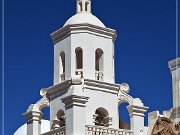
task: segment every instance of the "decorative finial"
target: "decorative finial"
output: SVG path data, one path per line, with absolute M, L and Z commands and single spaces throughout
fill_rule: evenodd
M 77 0 L 77 13 L 86 12 L 91 13 L 91 0 Z

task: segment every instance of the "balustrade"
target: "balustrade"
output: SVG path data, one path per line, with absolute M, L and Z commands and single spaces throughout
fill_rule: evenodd
M 53 130 L 50 131 L 46 133 L 40 135 L 66 135 L 65 132 L 65 127 L 63 127 Z
M 131 130 L 123 129 L 116 129 L 100 126 L 86 126 L 86 135 L 133 135 L 133 132 Z
M 103 81 L 103 72 L 101 71 L 96 71 L 95 75 L 95 79 L 99 81 Z
M 85 130 L 86 128 L 86 135 L 133 135 L 133 131 L 125 129 L 115 129 L 107 127 L 101 126 L 96 126 L 86 125 Z M 61 128 L 56 129 L 43 134 L 40 135 L 66 135 L 65 131 L 65 127 L 61 127 Z

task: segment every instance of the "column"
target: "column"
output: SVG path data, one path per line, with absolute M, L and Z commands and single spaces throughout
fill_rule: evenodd
M 145 107 L 141 101 L 140 99 L 136 98 L 137 99 L 133 99 L 132 105 L 131 103 L 128 107 L 127 106 L 130 117 L 131 125 L 131 130 L 133 130 L 134 134 L 135 135 L 144 135 L 144 115 L 145 117 L 144 113 L 147 111 L 148 107 Z
M 173 99 L 173 107 L 175 108 L 180 106 L 180 57 L 178 58 L 173 60 L 169 62 L 169 66 L 172 76 L 172 83 Z
M 68 96 L 62 99 L 62 103 L 63 102 L 65 103 L 66 113 L 65 111 L 66 117 L 66 134 L 69 135 L 85 135 L 85 109 L 86 105 L 84 104 L 88 101 L 88 97 L 75 95 L 72 95 Z

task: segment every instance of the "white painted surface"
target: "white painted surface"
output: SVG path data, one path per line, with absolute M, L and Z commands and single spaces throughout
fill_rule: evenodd
M 105 29 L 105 26 L 97 17 L 90 13 L 86 12 L 87 13 L 82 12 L 82 13 L 75 14 L 75 15 L 68 19 L 64 25 L 64 27 L 71 24 L 76 24 L 87 23 L 101 27 L 104 27 Z
M 135 135 L 141 135 L 142 132 L 144 132 L 144 115 L 143 111 L 147 109 L 139 99 L 134 99 L 129 95 L 129 91 L 125 90 L 121 90 L 119 85 L 115 84 L 114 75 L 114 43 L 116 36 L 115 30 L 110 29 L 105 27 L 105 26 L 98 18 L 91 14 L 90 4 L 86 12 L 85 5 L 82 5 L 82 12 L 78 4 L 78 2 L 82 2 L 82 4 L 86 4 L 86 2 L 91 2 L 91 0 L 77 0 L 77 10 L 77 14 L 71 17 L 65 24 L 63 28 L 56 31 L 57 32 L 52 33 L 52 37 L 55 44 L 54 47 L 54 85 L 48 89 L 53 93 L 50 97 L 50 120 L 52 125 L 53 121 L 57 119 L 57 113 L 60 109 L 64 111 L 65 115 L 66 127 L 65 127 L 67 135 L 85 135 L 85 130 L 87 125 L 94 126 L 97 130 L 99 125 L 95 125 L 95 118 L 97 117 L 96 110 L 99 108 L 104 108 L 107 112 L 107 116 L 105 116 L 109 121 L 107 126 L 120 132 L 119 129 L 119 120 L 118 107 L 121 102 L 127 101 L 131 106 L 130 110 L 131 118 L 131 126 L 134 133 L 135 130 Z M 97 80 L 96 75 L 95 64 L 96 62 L 95 57 L 95 53 L 97 49 L 101 49 L 103 52 L 103 61 L 101 60 L 102 65 L 101 68 L 101 74 L 103 74 L 102 80 Z M 83 58 L 82 79 L 76 74 L 76 55 L 75 51 L 78 47 L 82 48 L 83 54 Z M 60 57 L 61 52 L 65 52 L 65 79 L 61 80 L 62 69 L 62 65 Z M 68 83 L 72 85 L 71 86 L 60 85 L 70 79 L 74 80 Z M 134 109 L 140 109 L 139 115 L 134 115 Z M 32 124 L 32 126 L 37 126 L 32 128 L 38 128 L 37 124 Z M 131 134 L 132 134 L 132 131 L 126 131 Z M 71 97 L 75 95 L 75 99 Z M 86 85 L 84 80 L 87 80 Z M 61 87 L 56 86 L 59 84 Z M 31 135 L 37 135 L 36 133 Z
M 75 76 L 76 66 L 76 60 L 75 49 L 79 47 L 81 47 L 83 51 L 83 70 L 82 68 L 83 73 L 83 77 L 86 79 L 95 79 L 95 53 L 96 49 L 100 48 L 104 52 L 103 71 L 103 81 L 105 82 L 114 83 L 114 57 L 113 59 L 114 53 L 114 49 L 113 51 L 114 45 L 112 39 L 105 38 L 90 34 L 86 33 L 76 33 L 78 34 L 73 34 L 65 39 L 61 41 L 54 46 L 54 85 L 57 84 L 61 82 L 60 75 L 60 65 L 60 54 L 63 50 L 65 53 L 65 80 L 68 80 Z

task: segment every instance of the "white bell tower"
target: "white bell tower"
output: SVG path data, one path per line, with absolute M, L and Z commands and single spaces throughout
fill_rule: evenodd
M 106 135 L 104 134 L 113 135 L 141 135 L 145 133 L 144 128 L 144 114 L 148 108 L 144 106 L 140 99 L 132 98 L 129 94 L 129 87 L 126 83 L 120 84 L 115 84 L 114 65 L 114 44 L 116 37 L 116 31 L 107 27 L 96 17 L 91 12 L 91 0 L 77 0 L 77 13 L 65 22 L 64 26 L 51 34 L 54 44 L 54 85 L 43 90 L 43 100 L 39 101 L 28 109 L 25 115 L 28 121 L 28 131 L 33 131 L 28 133 L 28 135 L 39 135 L 40 131 L 40 124 L 42 116 L 41 111 L 44 106 L 48 104 L 50 107 L 50 113 L 51 131 L 42 135 L 56 135 L 54 134 L 63 135 Z M 124 126 L 119 120 L 119 108 L 120 104 L 125 102 L 129 104 L 128 109 L 131 122 L 128 129 L 120 129 Z
M 116 38 L 116 34 L 115 30 L 107 28 L 105 26 L 98 18 L 91 14 L 91 0 L 77 0 L 77 13 L 73 16 L 65 23 L 64 27 L 58 30 L 51 34 L 52 38 L 54 42 L 54 84 L 57 84 L 66 80 L 68 80 L 78 75 L 83 76 L 83 78 L 88 79 L 98 80 L 100 81 L 114 83 L 114 42 Z

